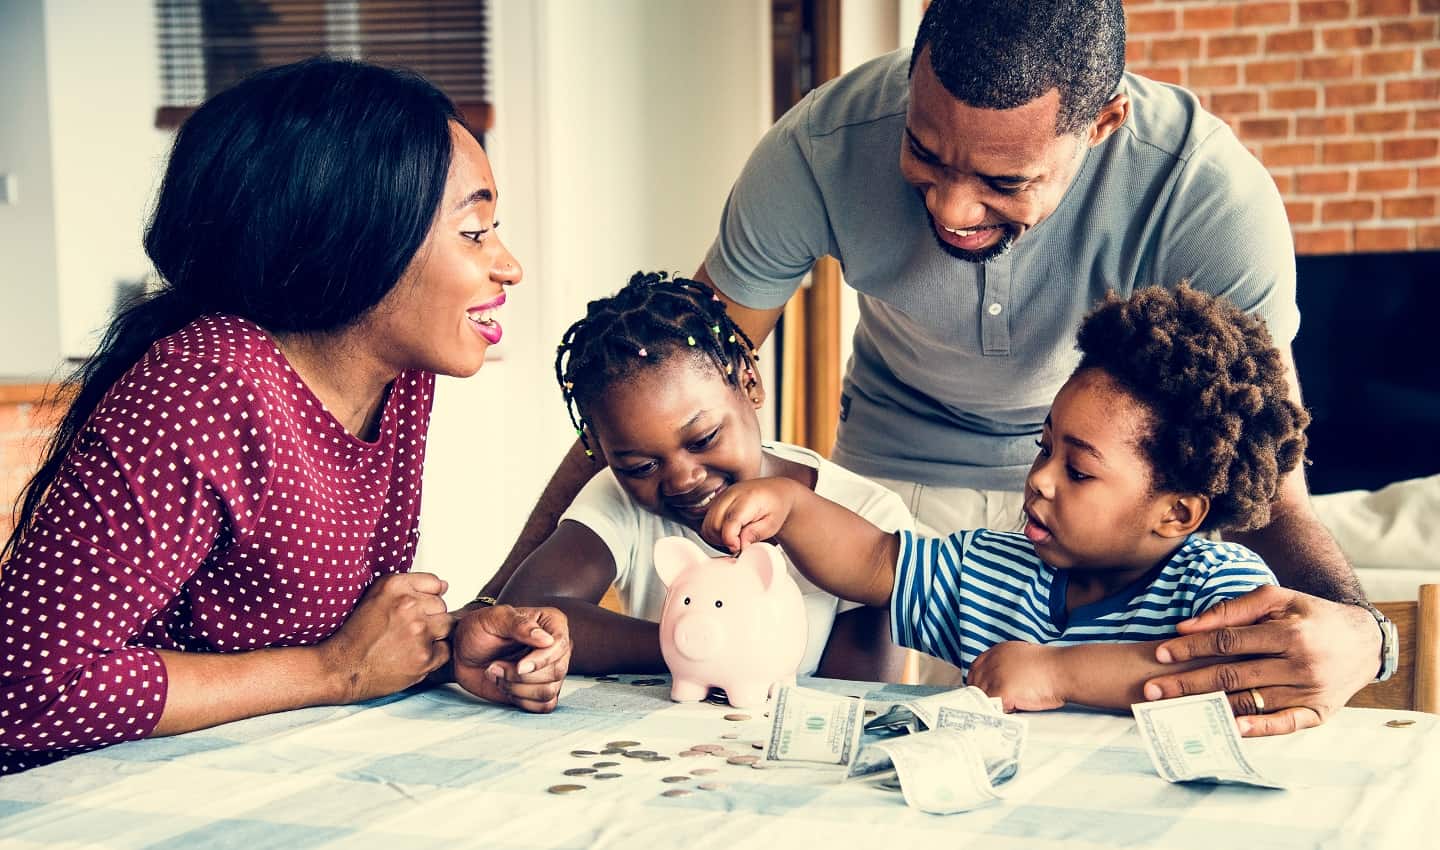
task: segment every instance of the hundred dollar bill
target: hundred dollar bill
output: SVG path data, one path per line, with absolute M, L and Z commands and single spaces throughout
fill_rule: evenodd
M 863 722 L 864 700 L 793 686 L 780 686 L 772 711 L 772 727 L 765 758 L 775 761 L 800 761 L 849 766 L 858 751 Z
M 999 785 L 1013 778 L 1019 771 L 1028 725 L 1025 719 L 1015 716 L 941 706 L 939 710 L 934 729 L 954 729 L 965 734 L 978 748 L 988 777 L 992 785 Z
M 956 729 L 935 729 L 876 742 L 865 747 L 866 754 L 873 749 L 883 752 L 891 764 L 907 804 L 926 812 L 937 814 L 950 814 L 971 810 L 1001 798 L 988 777 L 976 738 Z
M 1198 782 L 1222 784 L 1243 784 L 1280 789 L 1286 787 L 1262 775 L 1246 758 L 1230 704 L 1224 692 L 1215 692 L 1131 705 L 1152 764 L 1160 776 L 1171 782 Z
M 972 686 L 892 703 L 865 724 L 865 731 L 883 734 L 890 733 L 917 732 L 935 727 L 940 709 L 947 707 L 978 712 L 1001 713 L 1000 701 L 987 696 L 979 689 Z

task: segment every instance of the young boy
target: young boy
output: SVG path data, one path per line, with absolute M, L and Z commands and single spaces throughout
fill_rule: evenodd
M 1258 555 L 1240 545 L 1208 541 L 1197 532 L 1264 526 L 1281 481 L 1303 456 L 1308 415 L 1288 398 L 1282 361 L 1261 321 L 1183 284 L 1174 290 L 1147 287 L 1124 301 L 1112 295 L 1085 320 L 1079 333 L 1080 365 L 1057 395 L 1037 443 L 1039 451 L 1026 480 L 1024 534 L 974 530 L 929 540 L 904 531 L 889 535 L 847 510 L 787 481 L 765 480 L 739 483 L 717 497 L 702 528 L 707 540 L 730 550 L 773 537 L 814 584 L 845 598 L 890 608 L 894 641 L 940 657 L 962 668 L 969 683 L 1002 700 L 1007 710 L 1042 710 L 1070 702 L 1118 709 L 1142 700 L 1141 683 L 1160 672 L 1153 643 L 1174 634 L 1178 622 L 1275 579 Z

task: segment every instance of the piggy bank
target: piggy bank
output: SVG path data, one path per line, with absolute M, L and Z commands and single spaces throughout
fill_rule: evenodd
M 654 560 L 657 573 L 668 589 L 660 621 L 661 651 L 673 677 L 672 699 L 679 702 L 704 700 L 710 687 L 723 688 L 732 707 L 763 705 L 776 681 L 793 681 L 804 654 L 808 634 L 805 608 L 799 588 L 789 574 L 784 557 L 775 546 L 761 542 L 747 546 L 738 558 L 710 557 L 694 543 L 683 537 L 664 537 L 655 543 Z

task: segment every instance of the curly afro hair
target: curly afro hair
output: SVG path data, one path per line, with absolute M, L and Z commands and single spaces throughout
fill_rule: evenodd
M 1225 299 L 1196 291 L 1183 281 L 1173 290 L 1158 286 L 1141 289 L 1125 300 L 1112 293 L 1084 320 L 1077 339 L 1082 358 L 1077 370 L 1100 368 L 1150 413 L 1153 423 L 1138 447 L 1151 465 L 1151 487 L 1157 490 L 1202 494 L 1210 498 L 1210 511 L 1200 528 L 1240 531 L 1266 526 L 1283 477 L 1303 460 L 1309 414 L 1289 399 L 1284 364 L 1263 322 L 1246 314 Z

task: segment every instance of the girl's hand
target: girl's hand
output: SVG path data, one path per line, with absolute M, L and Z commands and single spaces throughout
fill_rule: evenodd
M 449 661 L 449 647 L 446 639 L 453 625 L 442 596 L 448 584 L 429 572 L 385 575 L 375 581 L 339 630 L 316 647 L 330 676 L 337 681 L 338 702 L 356 702 L 387 695 L 415 684 Z
M 454 638 L 454 680 L 475 696 L 498 703 L 508 703 L 529 712 L 548 713 L 557 707 L 561 687 L 568 670 L 572 648 L 566 615 L 554 607 L 520 608 L 504 605 L 466 610 L 456 624 Z
M 766 478 L 736 483 L 727 488 L 709 507 L 701 531 L 702 537 L 713 546 L 736 554 L 751 543 L 768 540 L 779 533 L 795 504 L 795 488 L 802 486 L 788 479 Z
M 1060 648 L 1014 641 L 996 644 L 976 658 L 969 668 L 967 684 L 979 687 L 987 696 L 1001 698 L 1005 711 L 1036 711 L 1060 708 L 1068 701 L 1063 691 L 1063 671 L 1060 665 Z

